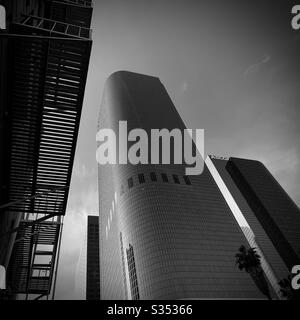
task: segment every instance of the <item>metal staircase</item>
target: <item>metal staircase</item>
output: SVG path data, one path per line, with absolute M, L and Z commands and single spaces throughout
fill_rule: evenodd
M 39 220 L 50 217 L 39 213 L 39 205 L 44 206 L 44 203 L 48 203 L 48 200 L 53 198 L 53 193 L 57 195 L 57 190 L 51 190 L 42 194 L 38 194 L 34 197 L 35 201 L 39 204 L 35 213 L 27 213 L 20 222 L 17 230 L 11 230 L 10 233 L 17 232 L 8 272 L 8 281 L 12 293 L 25 294 L 27 299 L 30 294 L 38 295 L 38 297 L 49 296 L 57 257 L 59 253 L 58 247 L 62 229 L 62 216 L 52 216 L 50 220 L 41 221 Z M 23 201 L 16 201 L 20 203 Z
M 9 32 L 6 36 L 9 69 L 8 84 L 10 94 L 7 119 L 10 139 L 6 152 L 9 153 L 9 166 L 5 179 L 8 185 L 7 192 L 7 204 L 0 204 L 0 214 L 19 216 L 21 220 L 18 227 L 13 228 L 0 237 L 16 236 L 8 270 L 8 282 L 13 294 L 32 294 L 42 297 L 50 294 L 58 256 L 62 219 L 66 212 L 66 208 L 78 133 L 85 88 L 92 43 L 90 27 L 92 11 L 91 1 L 76 0 L 72 1 L 46 1 L 50 6 L 50 17 L 42 17 L 31 15 L 24 15 L 11 23 Z
M 16 293 L 48 295 L 50 294 L 52 279 L 56 256 L 57 246 L 60 229 L 60 222 L 48 222 L 48 221 L 36 224 L 37 225 L 28 226 L 27 221 L 23 220 L 20 224 L 20 230 L 17 235 L 14 250 L 12 255 L 13 261 L 12 265 L 10 265 L 9 272 L 12 276 L 10 280 L 13 286 L 12 291 Z

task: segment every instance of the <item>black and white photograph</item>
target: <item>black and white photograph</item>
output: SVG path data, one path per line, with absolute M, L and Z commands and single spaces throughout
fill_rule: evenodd
M 106 305 L 100 310 L 105 319 L 140 319 L 184 317 L 191 319 L 201 301 L 265 301 L 266 308 L 269 300 L 300 300 L 300 0 L 0 0 L 0 308 L 12 300 L 26 300 L 25 306 L 46 299 L 45 307 L 53 301 L 95 301 Z

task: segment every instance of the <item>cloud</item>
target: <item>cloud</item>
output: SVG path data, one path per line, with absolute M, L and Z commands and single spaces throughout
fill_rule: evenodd
M 266 54 L 262 59 L 260 62 L 256 63 L 251 65 L 245 70 L 244 75 L 246 77 L 251 74 L 256 73 L 258 73 L 260 70 L 261 66 L 267 63 L 271 60 L 271 56 Z
M 183 93 L 187 92 L 189 86 L 187 81 L 183 81 L 182 86 L 181 84 L 180 90 L 181 94 L 185 94 Z
M 79 161 L 77 161 L 74 166 L 73 172 L 73 176 L 79 179 L 83 179 L 91 177 L 95 175 L 96 173 L 94 168 L 90 169 L 87 168 L 87 166 Z
M 86 177 L 88 172 L 86 166 L 83 164 L 81 164 L 77 163 L 74 167 L 74 173 L 73 173 L 75 177 L 80 178 L 84 178 Z
M 298 172 L 300 165 L 298 150 L 295 148 L 290 148 L 289 150 L 282 152 L 279 151 L 281 150 L 277 150 L 277 155 L 275 158 L 274 156 L 269 159 L 269 165 L 272 167 L 275 174 L 279 174 L 283 172 L 286 173 L 294 174 L 294 173 Z

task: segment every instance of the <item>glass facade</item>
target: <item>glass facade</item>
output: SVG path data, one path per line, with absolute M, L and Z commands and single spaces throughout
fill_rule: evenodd
M 88 221 L 87 244 L 87 271 L 86 278 L 87 276 L 86 287 L 86 300 L 100 300 L 100 292 L 99 261 L 99 218 L 96 216 L 88 216 Z
M 242 243 L 246 246 L 246 240 L 241 229 L 235 220 L 218 187 L 206 166 L 203 173 L 197 176 L 185 176 L 185 166 L 172 163 L 168 165 L 98 165 L 100 216 L 100 279 L 101 299 L 199 299 L 212 298 L 239 299 L 264 298 L 249 275 L 238 270 L 235 264 L 235 254 Z M 153 128 L 186 129 L 164 87 L 158 78 L 123 71 L 114 73 L 107 81 L 99 117 L 99 128 L 113 128 L 117 134 L 119 120 L 127 120 L 129 130 L 136 128 L 142 128 L 147 131 Z M 113 201 L 114 209 L 109 225 L 108 222 Z
M 280 289 L 278 284 L 279 280 L 283 279 L 289 274 L 289 270 L 265 230 L 263 226 L 257 218 L 255 213 L 249 205 L 238 185 L 237 186 L 227 169 L 230 159 L 221 159 L 211 158 L 214 168 L 218 171 L 219 177 L 228 189 L 224 191 L 224 186 L 218 185 L 237 220 L 250 246 L 256 248 L 261 257 L 262 267 L 274 292 L 275 296 L 280 297 L 279 293 Z M 218 178 L 214 177 L 216 181 Z
M 289 270 L 295 265 L 300 263 L 300 210 L 284 190 L 267 169 L 261 162 L 252 160 L 234 158 L 230 158 L 226 166 L 226 169 L 246 200 L 248 205 L 270 239 L 273 245 L 279 253 Z

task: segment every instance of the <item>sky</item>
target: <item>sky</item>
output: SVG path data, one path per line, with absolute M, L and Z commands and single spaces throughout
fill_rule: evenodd
M 248 158 L 262 161 L 296 203 L 300 206 L 300 128 L 299 124 L 300 114 L 299 104 L 300 98 L 300 32 L 293 30 L 291 25 L 293 1 L 233 0 L 224 1 L 208 0 L 94 0 L 93 27 L 93 47 L 77 146 L 63 235 L 55 299 L 85 299 L 84 284 L 84 254 L 87 215 L 98 215 L 96 144 L 95 140 L 98 116 L 105 80 L 115 71 L 126 70 L 160 77 L 188 129 L 205 129 L 205 150 L 207 154 Z

